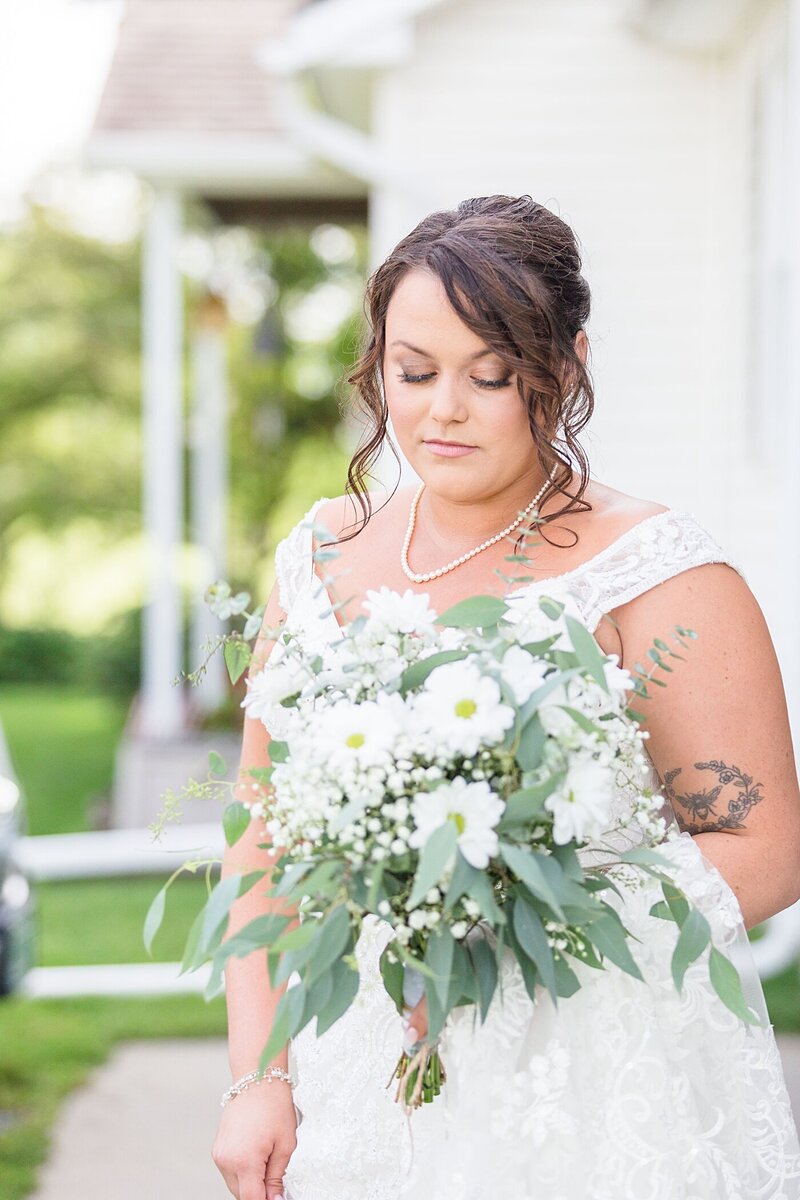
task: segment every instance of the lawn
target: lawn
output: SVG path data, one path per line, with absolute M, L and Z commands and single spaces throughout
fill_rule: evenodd
M 91 807 L 95 801 L 106 797 L 113 778 L 114 751 L 125 722 L 127 705 L 118 698 L 58 685 L 17 684 L 0 687 L 0 717 L 14 765 L 26 797 L 30 833 L 34 835 L 82 831 L 91 827 L 87 819 Z

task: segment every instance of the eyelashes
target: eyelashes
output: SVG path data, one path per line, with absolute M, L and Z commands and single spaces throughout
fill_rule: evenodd
M 486 390 L 497 390 L 509 386 L 511 377 L 510 375 L 500 380 L 491 380 L 473 379 L 473 382 L 479 387 Z M 400 382 L 406 383 L 417 384 L 426 382 L 434 377 L 434 373 L 418 375 L 413 375 L 403 372 L 397 377 Z

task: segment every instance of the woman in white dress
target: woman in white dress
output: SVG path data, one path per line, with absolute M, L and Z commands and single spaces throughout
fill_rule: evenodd
M 669 847 L 679 882 L 709 919 L 716 944 L 735 960 L 762 1027 L 743 1024 L 715 996 L 703 958 L 691 966 L 679 995 L 669 973 L 675 926 L 647 916 L 655 895 L 646 885 L 625 899 L 625 924 L 643 941 L 634 947 L 645 984 L 618 970 L 582 970 L 582 988 L 555 1008 L 544 988 L 531 1000 L 510 954 L 484 1025 L 464 1007 L 451 1013 L 440 1042 L 448 1076 L 441 1096 L 406 1119 L 388 1084 L 403 1038 L 403 1023 L 381 983 L 377 960 L 392 931 L 379 917 L 366 919 L 357 947 L 360 987 L 352 1008 L 319 1039 L 312 1020 L 272 1062 L 291 1076 L 241 1091 L 224 1109 L 211 1154 L 236 1200 L 485 1200 L 799 1200 L 800 1151 L 780 1062 L 745 931 L 800 898 L 800 797 L 781 675 L 764 617 L 739 568 L 689 511 L 621 493 L 592 479 L 577 436 L 591 414 L 594 394 L 586 365 L 589 294 L 572 230 L 529 197 L 491 196 L 428 217 L 401 242 L 367 282 L 370 332 L 350 379 L 366 415 L 366 439 L 350 467 L 348 495 L 318 501 L 277 549 L 277 579 L 264 616 L 264 630 L 282 622 L 321 646 L 339 636 L 339 623 L 360 614 L 368 588 L 425 591 L 439 611 L 472 593 L 573 595 L 602 648 L 632 670 L 679 625 L 698 633 L 669 676 L 644 702 L 651 779 L 680 835 Z M 230 1063 L 234 1081 L 256 1068 L 282 987 L 272 991 L 263 952 L 226 965 Z M 414 521 L 411 507 L 417 488 L 402 487 L 378 507 L 362 481 L 386 436 L 387 416 L 402 450 L 424 484 Z M 507 562 L 511 538 L 492 541 L 543 488 L 540 525 L 524 564 Z M 222 873 L 262 869 L 273 861 L 255 825 L 227 854 Z M 314 568 L 312 520 L 338 538 L 335 595 Z M 269 735 L 260 721 L 245 721 L 241 771 L 269 763 Z M 254 888 L 233 906 L 230 933 L 268 908 Z M 252 676 L 281 644 L 259 640 Z M 419 1034 L 426 1030 L 424 999 L 410 1018 Z M 407 572 L 436 575 L 416 584 Z M 530 580 L 509 589 L 509 576 Z

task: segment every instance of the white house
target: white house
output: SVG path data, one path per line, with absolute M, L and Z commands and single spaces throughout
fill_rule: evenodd
M 177 588 L 171 569 L 182 527 L 180 346 L 184 337 L 175 256 L 183 195 L 204 196 L 221 219 L 327 219 L 360 213 L 369 226 L 373 264 L 425 213 L 476 193 L 529 193 L 570 221 L 579 238 L 595 305 L 589 328 L 597 408 L 583 439 L 596 477 L 624 490 L 693 511 L 744 566 L 777 642 L 795 731 L 800 727 L 800 632 L 793 605 L 800 588 L 800 384 L 795 346 L 800 332 L 800 242 L 797 222 L 800 151 L 800 0 L 380 0 L 169 0 L 128 0 L 118 46 L 87 154 L 90 162 L 131 168 L 152 185 L 144 268 L 145 415 L 147 456 L 145 510 L 156 556 L 146 640 L 141 732 L 154 741 L 180 735 L 183 719 L 170 681 L 178 671 L 180 627 Z

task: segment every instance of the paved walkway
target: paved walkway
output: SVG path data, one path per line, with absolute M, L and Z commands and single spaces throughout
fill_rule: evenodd
M 73 1093 L 62 1105 L 49 1162 L 41 1173 L 39 1189 L 31 1200 L 159 1200 L 222 1200 L 231 1196 L 210 1156 L 220 1112 L 219 1097 L 230 1082 L 225 1039 L 167 1039 L 163 1040 L 120 1043 L 105 1064 L 94 1071 L 87 1086 Z M 778 1038 L 792 1098 L 796 1118 L 800 1126 L 800 1036 Z

